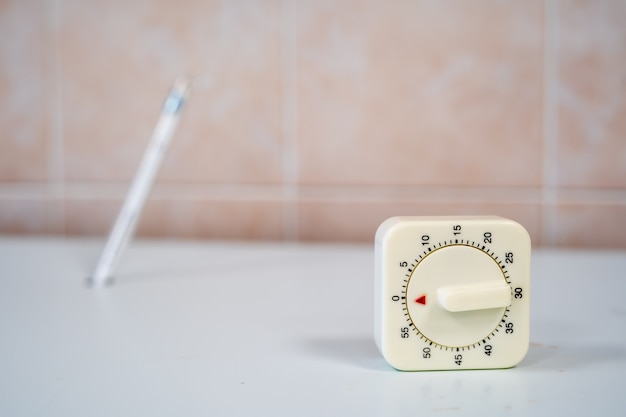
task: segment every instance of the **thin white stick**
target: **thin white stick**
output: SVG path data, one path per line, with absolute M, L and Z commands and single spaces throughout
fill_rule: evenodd
M 141 215 L 146 198 L 152 186 L 155 177 L 178 123 L 181 110 L 189 91 L 187 79 L 178 79 L 173 85 L 163 105 L 161 113 L 150 140 L 115 223 L 111 231 L 106 244 L 93 274 L 88 280 L 89 285 L 100 286 L 110 285 L 116 267 L 129 241 L 133 234 L 138 220 Z

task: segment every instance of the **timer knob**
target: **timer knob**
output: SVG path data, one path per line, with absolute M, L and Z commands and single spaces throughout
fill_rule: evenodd
M 423 336 L 440 345 L 451 347 L 462 347 L 476 343 L 492 333 L 501 321 L 506 309 L 511 303 L 511 289 L 498 263 L 483 249 L 461 243 L 457 243 L 429 251 L 417 264 L 407 282 L 407 309 L 411 322 Z M 425 297 L 425 302 L 418 302 L 419 297 Z

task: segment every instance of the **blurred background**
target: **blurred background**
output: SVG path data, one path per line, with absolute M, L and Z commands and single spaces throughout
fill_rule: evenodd
M 257 240 L 371 242 L 378 224 L 393 215 L 462 214 L 498 214 L 522 222 L 537 246 L 626 248 L 626 2 L 620 0 L 584 1 L 440 1 L 333 1 L 329 0 L 165 1 L 0 0 L 0 234 L 86 236 L 106 236 L 113 222 L 151 134 L 167 91 L 178 75 L 195 74 L 191 95 L 141 220 L 137 234 L 146 237 Z

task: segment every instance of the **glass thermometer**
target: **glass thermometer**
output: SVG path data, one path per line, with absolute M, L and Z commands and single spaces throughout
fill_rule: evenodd
M 182 78 L 175 81 L 164 103 L 158 120 L 149 143 L 121 208 L 93 274 L 88 280 L 88 285 L 99 286 L 110 285 L 115 268 L 133 233 L 138 220 L 141 215 L 146 198 L 152 186 L 156 174 L 168 147 L 179 121 L 180 113 L 189 91 L 189 84 L 187 79 Z

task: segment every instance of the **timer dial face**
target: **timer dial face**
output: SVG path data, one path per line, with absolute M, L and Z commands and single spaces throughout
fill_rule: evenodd
M 385 221 L 379 228 L 376 235 L 376 341 L 386 360 L 394 367 L 401 370 L 474 369 L 503 368 L 514 366 L 521 361 L 527 352 L 529 341 L 529 297 L 530 239 L 525 229 L 516 222 L 497 217 L 397 217 Z

